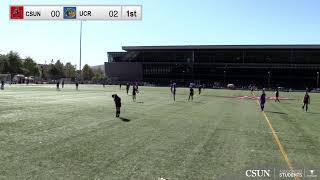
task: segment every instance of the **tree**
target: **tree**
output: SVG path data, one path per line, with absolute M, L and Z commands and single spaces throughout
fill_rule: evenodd
M 106 77 L 101 69 L 97 69 L 93 71 L 94 73 L 94 78 L 93 76 L 92 80 L 97 81 L 107 80 L 107 77 Z
M 0 73 L 2 73 L 3 74 L 8 72 L 5 72 L 5 68 L 7 61 L 8 61 L 6 56 L 4 55 L 0 55 Z
M 64 65 L 59 61 L 61 60 L 57 60 L 57 61 L 54 66 L 55 66 L 58 72 L 58 78 L 62 78 L 65 77 L 64 72 Z
M 74 66 L 69 62 L 67 63 L 66 64 L 64 68 L 64 74 L 66 78 L 75 78 L 76 76 L 76 70 L 75 66 Z
M 82 75 L 84 80 L 92 80 L 93 76 L 94 78 L 94 73 L 91 67 L 87 64 L 83 67 L 82 71 Z
M 24 73 L 22 71 L 22 61 L 18 53 L 11 51 L 10 51 L 8 55 L 7 53 L 8 62 L 7 62 L 5 67 L 5 71 L 10 72 L 12 74 Z
M 48 74 L 49 78 L 54 79 L 59 79 L 65 77 L 64 74 L 64 65 L 59 61 L 61 60 L 57 60 L 55 64 L 49 64 L 48 70 Z
M 37 63 L 34 62 L 32 58 L 28 57 L 24 60 L 23 65 L 23 69 L 22 67 L 24 75 L 29 76 L 39 76 L 40 74 L 40 70 L 37 64 Z
M 11 51 L 8 54 L 4 55 L 0 55 L 0 73 L 5 74 L 12 74 L 10 75 L 19 74 L 23 74 L 27 76 L 39 76 L 41 72 L 40 69 L 40 68 L 37 64 L 32 58 L 28 57 L 24 60 L 21 59 L 18 53 Z
M 41 65 L 40 68 L 40 75 L 41 79 L 45 79 L 46 80 L 50 77 L 49 72 L 49 65 Z
M 50 64 L 48 68 L 48 77 L 51 79 L 58 79 L 59 75 L 59 73 L 55 65 L 54 64 Z

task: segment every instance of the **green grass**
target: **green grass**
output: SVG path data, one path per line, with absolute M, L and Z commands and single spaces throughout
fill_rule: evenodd
M 218 97 L 216 96 L 240 96 L 249 95 L 249 91 L 213 90 L 205 89 L 201 95 L 196 94 L 193 102 L 187 102 L 188 89 L 177 88 L 177 101 L 173 102 L 169 88 L 162 88 L 140 87 L 140 93 L 137 97 L 137 103 L 132 102 L 131 96 L 125 94 L 124 88 L 120 91 L 118 86 L 87 86 L 80 85 L 80 91 L 76 92 L 74 86 L 68 85 L 61 91 L 56 91 L 54 85 L 36 86 L 13 85 L 6 87 L 5 91 L 0 91 L 0 179 L 156 179 L 162 177 L 171 179 L 245 179 L 244 173 L 246 169 L 259 169 L 259 167 L 288 168 L 273 138 L 271 131 L 258 106 L 254 100 L 242 100 Z M 311 168 L 320 164 L 320 94 L 311 94 L 311 104 L 309 114 L 301 110 L 303 93 L 282 93 L 279 95 L 295 99 L 276 103 L 269 100 L 266 105 L 266 112 L 279 138 L 295 168 Z M 121 96 L 123 105 L 121 114 L 128 122 L 115 118 L 115 108 L 111 96 L 114 92 Z M 266 95 L 274 95 L 271 91 Z

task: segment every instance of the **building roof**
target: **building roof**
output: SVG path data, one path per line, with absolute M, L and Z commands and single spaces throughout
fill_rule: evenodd
M 320 44 L 305 44 L 303 45 L 192 45 L 172 46 L 123 46 L 122 49 L 126 51 L 133 50 L 190 50 L 209 49 L 320 49 Z

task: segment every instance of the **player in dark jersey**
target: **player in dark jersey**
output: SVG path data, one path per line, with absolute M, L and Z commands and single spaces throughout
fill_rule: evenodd
M 171 86 L 171 92 L 173 96 L 174 101 L 175 101 L 176 91 L 176 83 L 173 83 Z
M 307 113 L 308 110 L 308 106 L 310 103 L 310 97 L 308 93 L 308 92 L 307 90 L 303 99 L 303 102 L 304 106 L 303 104 L 302 108 L 304 111 L 304 107 Z
M 174 84 L 173 82 L 171 85 L 170 83 L 170 88 L 171 94 L 173 92 L 173 88 Z
M 79 84 L 77 80 L 75 84 L 76 86 L 76 90 L 78 90 Z
M 116 117 L 120 117 L 121 102 L 121 98 L 116 94 L 113 94 L 112 96 L 114 100 L 116 108 Z
M 198 88 L 199 92 L 199 96 L 201 93 L 202 89 L 202 85 L 199 84 Z
M 188 101 L 190 101 L 190 98 L 192 102 L 193 101 L 194 91 L 193 87 L 191 85 L 190 89 Z
M 128 82 L 126 85 L 126 89 L 127 95 L 129 93 L 130 85 Z
M 121 89 L 122 84 L 120 82 L 119 87 L 120 85 L 120 91 Z
M 5 83 L 3 79 L 1 82 L 1 90 L 4 90 L 4 85 Z
M 56 84 L 56 89 L 59 90 L 60 90 L 60 82 L 58 80 Z
M 250 89 L 251 91 L 252 96 L 253 95 L 254 89 L 252 85 Z
M 262 94 L 260 98 L 260 103 L 261 111 L 264 111 L 264 109 L 266 101 L 266 96 L 265 91 L 263 88 Z
M 279 89 L 277 87 L 275 94 L 275 102 L 279 102 L 280 104 L 279 95 Z
M 64 78 L 62 81 L 62 88 L 64 88 Z
M 137 92 L 136 86 L 133 86 L 132 94 L 133 102 L 137 101 L 136 100 L 136 96 Z

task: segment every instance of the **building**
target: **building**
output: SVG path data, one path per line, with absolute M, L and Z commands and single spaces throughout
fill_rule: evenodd
M 167 84 L 173 81 L 186 84 L 189 82 L 210 83 L 217 82 L 224 84 L 232 83 L 238 86 L 246 86 L 250 84 L 254 84 L 265 87 L 272 87 L 279 86 L 295 88 L 316 87 L 319 80 L 320 62 L 320 45 L 202 45 L 198 46 L 123 46 L 124 52 L 108 52 L 108 62 L 105 63 L 105 73 L 115 81 L 132 81 L 147 82 L 157 84 Z

